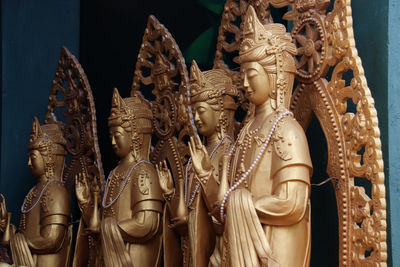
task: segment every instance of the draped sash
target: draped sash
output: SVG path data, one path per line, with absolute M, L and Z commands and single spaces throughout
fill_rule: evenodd
M 228 240 L 228 249 L 230 258 L 230 262 L 229 266 L 246 267 L 279 267 L 279 264 L 274 259 L 273 254 L 258 217 L 253 203 L 251 193 L 245 189 L 238 189 L 230 193 L 227 206 L 227 214 L 225 227 L 224 238 Z

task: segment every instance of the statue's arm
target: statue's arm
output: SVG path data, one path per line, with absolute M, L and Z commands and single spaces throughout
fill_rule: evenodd
M 151 239 L 159 230 L 161 222 L 161 213 L 157 211 L 149 210 L 142 210 L 135 213 L 132 219 L 123 220 L 118 222 L 120 228 L 124 239 L 135 239 L 139 240 L 144 241 Z
M 81 212 L 81 216 L 83 219 L 83 223 L 84 221 L 85 226 L 88 226 L 92 215 L 93 213 L 93 208 L 92 203 L 87 203 L 85 206 L 79 205 Z
M 219 190 L 219 186 L 215 179 L 214 178 L 212 170 L 210 170 L 206 175 L 202 177 L 197 177 L 200 182 L 202 189 L 202 194 L 206 205 L 208 210 L 211 212 L 216 209 L 216 207 L 220 205 L 220 201 L 218 196 Z
M 40 230 L 40 235 L 35 237 L 28 240 L 28 245 L 34 253 L 41 254 L 55 253 L 61 248 L 67 232 L 67 218 L 65 215 L 61 215 L 57 214 L 58 215 L 51 215 L 45 218 L 46 225 L 42 226 Z
M 155 168 L 151 168 L 147 165 L 141 165 L 135 174 L 142 174 L 146 173 L 147 177 L 141 182 L 139 180 L 141 176 L 134 176 L 132 180 L 137 180 L 136 184 L 132 184 L 131 196 L 132 200 L 132 214 L 131 218 L 120 221 L 118 223 L 122 236 L 125 241 L 136 242 L 142 242 L 150 239 L 159 232 L 159 230 L 161 223 L 161 215 L 163 211 L 162 207 L 163 203 L 162 191 L 159 182 L 158 175 Z M 140 188 L 141 183 L 148 184 L 144 187 Z M 148 182 L 144 181 L 148 179 Z
M 27 240 L 29 247 L 36 253 L 41 254 L 54 253 L 58 251 L 62 246 L 66 236 L 71 215 L 70 210 L 70 205 L 69 196 L 67 191 L 63 184 L 54 182 L 49 185 L 45 194 L 45 198 L 41 203 L 40 234 Z
M 304 216 L 308 207 L 310 189 L 310 185 L 305 181 L 309 180 L 309 167 L 300 165 L 298 166 L 293 166 L 287 167 L 279 171 L 276 175 L 283 177 L 287 177 L 283 182 L 278 184 L 274 189 L 272 195 L 258 197 L 253 199 L 255 208 L 262 224 L 275 225 L 291 225 L 300 221 Z

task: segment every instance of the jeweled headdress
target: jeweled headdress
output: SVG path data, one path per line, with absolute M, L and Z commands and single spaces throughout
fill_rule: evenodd
M 271 104 L 274 109 L 283 104 L 288 107 L 290 101 L 292 85 L 288 80 L 288 76 L 284 73 L 296 73 L 297 70 L 293 56 L 297 54 L 297 49 L 292 40 L 290 33 L 287 33 L 284 25 L 276 23 L 271 23 L 264 25 L 260 22 L 253 7 L 250 5 L 247 10 L 244 20 L 243 30 L 238 59 L 240 64 L 248 62 L 258 62 L 263 66 L 267 73 L 276 74 L 276 88 L 272 88 L 271 96 L 273 100 Z
M 149 104 L 143 97 L 140 92 L 136 92 L 134 96 L 122 99 L 117 89 L 115 88 L 113 93 L 111 113 L 108 119 L 108 123 L 110 127 L 115 126 L 121 126 L 124 128 L 129 128 L 130 126 L 132 132 L 139 133 L 152 133 L 152 112 Z
M 191 101 L 193 102 L 204 101 L 204 93 L 206 93 L 209 99 L 216 98 L 220 98 L 223 103 L 222 108 L 231 109 L 236 109 L 235 101 L 224 101 L 223 96 L 228 96 L 235 97 L 237 94 L 237 89 L 233 84 L 231 78 L 227 75 L 225 71 L 220 69 L 214 69 L 207 71 L 201 72 L 196 62 L 193 59 L 190 71 L 190 81 Z
M 34 117 L 31 134 L 28 143 L 28 150 L 38 150 L 43 157 L 44 160 L 46 176 L 50 178 L 54 175 L 55 160 L 54 155 L 66 155 L 65 144 L 66 146 L 66 141 L 63 136 L 62 132 L 58 124 L 54 123 L 50 124 L 45 124 L 41 126 L 37 118 Z
M 259 20 L 253 7 L 250 4 L 245 16 L 242 35 L 242 41 L 240 45 L 239 58 L 240 63 L 258 60 L 263 55 L 269 55 L 284 56 L 285 52 L 293 56 L 297 54 L 297 48 L 292 42 L 291 34 L 286 32 L 286 28 L 283 24 L 273 23 L 263 25 Z M 284 60 L 280 61 L 277 57 L 277 68 L 281 68 L 277 72 L 281 71 L 292 72 L 296 72 L 295 65 L 291 64 L 286 65 Z
M 60 127 L 56 124 L 45 124 L 41 126 L 37 118 L 34 117 L 31 134 L 29 140 L 28 145 L 28 149 L 31 150 L 35 149 L 40 150 L 52 145 L 57 144 L 65 147 L 66 141 L 62 134 Z M 64 149 L 57 149 L 53 152 L 56 154 L 66 154 Z

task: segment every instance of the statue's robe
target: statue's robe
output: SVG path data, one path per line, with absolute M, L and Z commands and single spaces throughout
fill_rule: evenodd
M 69 223 L 71 218 L 70 205 L 70 200 L 69 195 L 63 183 L 59 182 L 50 182 L 46 188 L 38 204 L 28 213 L 22 214 L 20 224 L 19 232 L 12 236 L 10 243 L 10 247 L 14 264 L 32 267 L 35 266 L 40 267 L 44 266 L 65 267 L 69 266 L 69 257 L 72 239 L 72 229 Z M 30 248 L 29 243 L 39 237 L 48 238 L 47 248 L 40 248 L 33 250 Z M 31 200 L 31 204 L 35 204 L 40 192 L 37 192 L 37 196 Z M 54 232 L 58 232 L 59 236 L 54 236 Z M 31 207 L 23 207 L 26 209 Z
M 225 222 L 223 241 L 222 266 L 263 266 L 300 267 L 309 266 L 311 243 L 310 214 L 310 180 L 312 168 L 307 141 L 303 130 L 293 117 L 289 116 L 283 118 L 278 124 L 269 144 L 258 162 L 247 178 L 229 195 L 226 205 L 227 211 Z M 246 136 L 251 136 L 251 145 L 245 149 L 239 145 L 232 156 L 230 164 L 231 168 L 229 182 L 230 187 L 240 179 L 243 173 L 249 169 L 259 153 L 275 120 L 279 115 L 277 111 L 265 117 L 257 131 L 251 128 L 253 120 L 249 121 L 241 131 L 238 137 L 238 144 L 243 144 Z M 209 210 L 215 209 L 217 190 L 217 186 L 210 177 L 203 186 L 207 206 Z M 282 108 L 279 112 L 285 112 Z
M 162 232 L 161 222 L 162 206 L 163 201 L 157 173 L 154 167 L 143 163 L 137 166 L 132 172 L 125 187 L 119 197 L 110 207 L 103 209 L 103 217 L 101 225 L 101 238 L 103 257 L 106 266 L 137 266 L 150 267 L 159 266 L 161 262 Z M 106 204 L 116 198 L 125 178 L 122 174 L 120 175 L 112 175 L 109 185 L 106 197 Z M 130 231 L 124 232 L 121 228 L 120 223 L 131 220 L 133 227 Z

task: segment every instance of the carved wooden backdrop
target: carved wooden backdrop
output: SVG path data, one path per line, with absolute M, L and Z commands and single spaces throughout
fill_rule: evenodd
M 330 0 L 227 0 L 222 16 L 215 59 L 214 68 L 221 68 L 227 70 L 241 90 L 241 77 L 232 60 L 238 53 L 240 41 L 240 28 L 241 20 L 249 4 L 254 6 L 260 20 L 265 23 L 272 22 L 270 8 L 290 7 L 282 19 L 294 23 L 291 32 L 298 51 L 296 58 L 298 86 L 293 94 L 291 108 L 300 124 L 306 129 L 314 115 L 318 118 L 326 138 L 328 146 L 328 157 L 327 172 L 330 177 L 335 177 L 332 183 L 335 190 L 339 223 L 339 266 L 386 266 L 387 256 L 386 233 L 386 208 L 383 163 L 377 115 L 373 100 L 355 44 L 352 22 L 351 0 L 335 0 L 332 11 L 328 11 Z M 364 187 L 355 185 L 355 179 L 364 180 L 371 184 L 371 195 L 367 194 Z M 247 105 L 242 93 L 239 97 L 242 105 Z M 355 105 L 355 112 L 349 107 Z
M 151 90 L 155 100 L 150 102 L 152 107 L 154 133 L 158 139 L 149 159 L 155 164 L 165 160 L 169 166 L 176 189 L 180 180 L 185 181 L 185 167 L 190 156 L 188 145 L 189 137 L 194 135 L 196 130 L 190 105 L 189 78 L 183 55 L 171 34 L 154 16 L 149 16 L 138 57 L 134 74 L 131 95 L 140 90 L 146 95 L 145 90 Z M 164 229 L 163 233 L 164 237 L 169 242 L 164 242 L 164 266 L 177 266 L 183 262 L 184 267 L 189 263 L 189 255 L 182 255 L 175 247 L 188 247 L 187 237 L 180 238 L 173 229 L 167 227 L 171 224 L 167 208 L 165 210 L 163 220 Z M 176 193 L 169 204 L 176 208 L 180 201 L 180 195 Z
M 76 58 L 71 54 L 67 48 L 63 47 L 56 72 L 49 95 L 49 100 L 46 112 L 45 123 L 51 122 L 58 115 L 57 121 L 62 124 L 63 133 L 67 143 L 66 147 L 68 154 L 68 163 L 64 171 L 63 178 L 69 191 L 72 192 L 75 181 L 75 175 L 80 172 L 88 174 L 88 182 L 92 185 L 95 183 L 100 186 L 101 192 L 104 187 L 104 176 L 97 136 L 96 112 L 92 92 L 86 76 L 81 66 Z
M 189 103 L 189 79 L 187 70 L 183 56 L 173 37 L 165 27 L 155 17 L 151 15 L 148 20 L 138 57 L 132 85 L 131 95 L 138 91 L 150 90 L 156 99 L 150 102 L 152 107 L 153 117 L 153 129 L 158 141 L 151 155 L 151 162 L 156 163 L 167 158 L 170 164 L 172 174 L 176 183 L 178 179 L 184 179 L 184 167 L 189 157 L 189 151 L 186 137 L 194 135 L 195 128 Z

